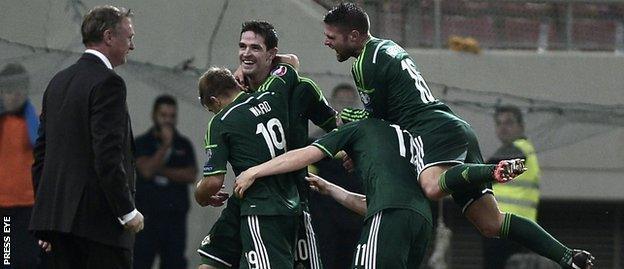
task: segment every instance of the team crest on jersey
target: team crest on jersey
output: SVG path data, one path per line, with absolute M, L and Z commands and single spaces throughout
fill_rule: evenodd
M 210 244 L 211 241 L 210 234 L 209 234 L 202 240 L 201 245 L 204 246 Z
M 206 160 L 209 161 L 211 159 L 212 155 L 212 150 L 208 148 L 209 149 L 205 149 Z
M 271 74 L 273 75 L 280 76 L 280 77 L 286 74 L 287 72 L 287 68 L 284 66 L 280 66 L 273 70 Z

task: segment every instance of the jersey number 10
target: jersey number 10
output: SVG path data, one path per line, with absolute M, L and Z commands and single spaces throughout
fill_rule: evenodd
M 424 79 L 418 71 L 416 70 L 416 66 L 410 58 L 405 58 L 401 63 L 402 70 L 407 70 L 409 75 L 415 80 L 415 85 L 420 94 L 421 101 L 425 104 L 435 101 L 435 99 Z
M 266 124 L 258 123 L 257 126 L 256 134 L 262 134 L 263 137 L 266 143 L 272 158 L 276 157 L 276 150 L 284 150 L 285 146 L 285 142 L 284 131 L 281 122 L 276 118 L 271 118 Z

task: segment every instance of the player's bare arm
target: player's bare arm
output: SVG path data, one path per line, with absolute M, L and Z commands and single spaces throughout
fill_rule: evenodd
M 332 183 L 314 174 L 309 173 L 306 179 L 310 184 L 310 188 L 324 195 L 327 195 L 331 197 L 339 203 L 350 210 L 362 216 L 365 216 L 367 211 L 366 196 L 356 193 L 347 191 L 343 188 Z
M 235 183 L 234 193 L 239 197 L 243 197 L 245 191 L 253 184 L 256 179 L 272 175 L 281 174 L 301 169 L 324 158 L 325 154 L 319 149 L 313 146 L 307 146 L 307 147 L 291 151 L 276 157 L 271 160 L 259 165 L 250 168 L 239 175 L 236 180 Z
M 222 191 L 225 174 L 217 174 L 204 177 L 198 182 L 195 189 L 194 196 L 197 203 L 202 206 L 208 206 L 208 205 L 217 207 L 223 205 L 230 195 Z

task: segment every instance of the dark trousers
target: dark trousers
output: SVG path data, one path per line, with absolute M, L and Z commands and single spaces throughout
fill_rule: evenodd
M 52 246 L 52 250 L 48 255 L 47 268 L 52 269 L 83 269 L 87 268 L 92 269 L 131 269 L 132 261 L 132 251 L 124 248 L 107 245 L 69 234 L 61 233 L 50 233 L 50 242 Z
M 486 269 L 500 269 L 504 268 L 507 261 L 513 254 L 526 252 L 526 250 L 520 245 L 512 241 L 504 239 L 488 238 L 483 238 L 483 259 L 484 257 L 483 268 Z
M 144 230 L 137 234 L 135 243 L 134 254 L 134 269 L 151 269 L 156 255 L 160 256 L 160 268 L 167 269 L 187 269 L 187 260 L 185 256 L 185 252 L 187 228 L 187 212 L 171 212 L 151 213 L 145 212 L 145 223 Z
M 14 207 L 12 208 L 0 208 L 0 218 L 2 218 L 3 223 L 2 236 L 3 248 L 6 244 L 10 244 L 10 256 L 6 264 L 2 258 L 2 268 L 20 269 L 24 268 L 25 269 L 38 268 L 41 262 L 41 251 L 37 244 L 37 240 L 29 233 L 28 228 L 32 207 Z M 8 232 L 6 234 L 4 225 L 7 225 Z

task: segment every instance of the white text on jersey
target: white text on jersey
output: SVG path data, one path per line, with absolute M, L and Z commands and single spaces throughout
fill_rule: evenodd
M 267 101 L 263 101 L 257 105 L 250 108 L 249 109 L 256 117 L 267 113 L 271 111 L 271 107 Z

